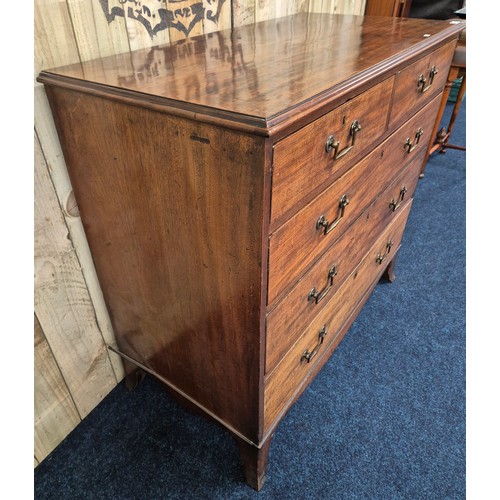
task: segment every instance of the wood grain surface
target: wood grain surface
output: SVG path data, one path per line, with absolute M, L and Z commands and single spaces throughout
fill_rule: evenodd
M 394 104 L 391 113 L 390 124 L 396 126 L 409 117 L 418 109 L 428 102 L 437 94 L 441 92 L 448 76 L 448 71 L 456 46 L 456 42 L 451 42 L 437 50 L 430 55 L 420 59 L 397 74 L 396 77 L 394 93 Z M 423 76 L 427 81 L 425 85 L 427 89 L 424 93 L 417 84 L 420 76 Z M 429 76 L 429 72 L 431 68 L 435 68 L 438 72 L 430 83 Z
M 315 358 L 309 363 L 303 359 L 303 354 L 307 351 L 312 352 L 318 343 L 318 334 L 323 327 L 326 331 L 326 335 L 320 348 L 322 353 L 327 350 L 329 345 L 335 340 L 345 323 L 349 320 L 352 312 L 365 295 L 374 281 L 378 279 L 385 268 L 376 261 L 377 255 L 386 253 L 386 245 L 389 240 L 393 243 L 393 253 L 399 247 L 411 204 L 407 204 L 388 228 L 381 232 L 375 243 L 369 250 L 349 277 L 338 290 L 333 299 L 319 312 L 276 368 L 266 379 L 266 384 L 264 408 L 264 424 L 265 434 L 272 428 L 274 423 L 289 404 L 298 388 L 302 385 L 301 381 L 307 378 L 309 371 L 313 369 L 315 364 L 320 357 Z
M 386 226 L 411 199 L 417 185 L 418 172 L 422 164 L 423 154 L 422 150 L 391 184 L 375 200 L 364 212 L 341 236 L 277 304 L 273 305 L 267 317 L 266 342 L 266 372 L 270 372 L 295 341 L 302 331 L 332 298 L 338 289 L 351 273 L 380 233 L 380 229 Z M 331 267 L 335 267 L 336 274 L 327 295 L 318 303 L 307 298 L 313 287 L 322 291 L 329 283 L 328 274 Z M 391 200 L 398 200 L 400 192 L 403 187 L 407 190 L 403 201 L 396 212 L 390 207 Z
M 342 176 L 270 235 L 270 245 L 268 299 L 269 306 L 279 298 L 289 287 L 312 263 L 319 256 L 355 221 L 371 202 L 419 151 L 425 150 L 430 139 L 430 133 L 439 104 L 439 95 L 430 103 L 368 155 Z M 323 214 L 330 223 L 338 218 L 340 223 L 326 235 L 323 230 L 317 228 L 317 221 Z M 424 134 L 414 150 L 409 154 L 404 149 L 406 138 L 413 140 L 417 129 L 422 128 Z M 350 201 L 344 211 L 344 215 L 340 219 L 339 201 L 345 194 Z M 294 273 L 285 273 L 282 269 L 293 269 Z
M 260 344 L 251 340 L 261 336 L 261 318 L 259 308 L 261 293 L 264 169 L 264 140 L 118 103 L 64 90 L 48 89 L 49 95 L 83 222 L 120 348 L 123 352 L 157 372 L 252 440 L 258 441 L 258 422 L 254 419 L 258 406 L 260 371 Z
M 96 322 L 95 314 L 77 256 L 71 241 L 68 237 L 68 230 L 61 212 L 39 143 L 35 136 L 35 218 L 34 222 L 35 254 L 35 275 L 34 279 L 35 291 L 35 311 L 48 343 L 71 394 L 80 416 L 85 417 L 116 384 L 116 379 L 102 335 Z
M 34 441 L 35 465 L 44 460 L 69 433 L 80 423 L 81 419 L 64 379 L 46 339 L 36 315 L 34 321 Z
M 135 51 L 133 59 L 127 54 L 120 54 L 96 61 L 87 61 L 55 70 L 47 69 L 40 79 L 49 83 L 51 73 L 70 78 L 83 87 L 91 83 L 133 92 L 138 100 L 143 94 L 173 101 L 181 101 L 194 110 L 195 105 L 270 121 L 285 112 L 319 95 L 328 94 L 340 85 L 352 88 L 371 77 L 383 71 L 391 63 L 404 62 L 448 38 L 457 37 L 463 26 L 451 24 L 441 21 L 398 18 L 388 23 L 387 18 L 355 16 L 334 16 L 305 13 L 219 32 L 219 36 L 228 50 L 228 57 L 214 65 L 214 75 L 210 78 L 205 69 L 207 53 L 214 57 L 207 49 L 210 42 L 209 35 L 194 38 L 196 51 L 182 53 L 182 45 L 175 44 L 160 48 L 164 53 L 161 57 L 170 63 L 158 67 L 154 72 L 144 73 L 140 79 L 135 73 L 136 64 L 149 68 L 150 50 Z M 193 86 L 184 84 L 191 81 L 200 83 Z M 342 50 L 330 50 L 339 46 Z M 274 56 L 281 53 L 279 60 Z
M 273 201 L 270 224 L 274 227 L 288 215 L 294 207 L 306 198 L 319 187 L 332 182 L 353 166 L 358 159 L 373 147 L 386 132 L 391 101 L 394 77 L 391 77 L 349 101 L 275 144 L 273 162 Z M 338 152 L 352 144 L 351 126 L 356 120 L 362 129 L 356 133 L 355 144 L 349 152 L 340 158 L 334 159 L 334 150 L 326 152 L 326 143 L 329 137 L 333 135 L 333 140 L 339 142 Z M 373 106 L 373 102 L 377 102 L 377 106 Z

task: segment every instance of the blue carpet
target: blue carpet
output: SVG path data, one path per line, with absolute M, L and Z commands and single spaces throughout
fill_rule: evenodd
M 236 447 L 230 435 L 215 425 L 180 408 L 154 380 L 148 378 L 133 392 L 128 392 L 121 383 L 35 471 L 35 499 L 287 499 L 464 499 L 465 495 L 465 197 L 465 152 L 450 150 L 445 154 L 433 154 L 427 165 L 424 177 L 419 183 L 396 268 L 397 280 L 392 284 L 380 283 L 334 355 L 278 427 L 271 445 L 268 478 L 260 495 L 245 485 Z M 454 143 L 465 145 L 465 99 L 452 138 Z M 448 104 L 445 119 L 452 108 Z

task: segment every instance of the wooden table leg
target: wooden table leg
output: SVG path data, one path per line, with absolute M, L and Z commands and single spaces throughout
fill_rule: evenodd
M 420 174 L 420 178 L 424 178 L 424 170 L 428 159 L 431 154 L 441 146 L 437 141 L 437 136 L 438 130 L 449 96 L 454 80 L 458 77 L 459 67 L 451 66 L 447 81 L 444 88 L 440 105 L 435 123 L 431 132 L 431 137 L 422 166 Z
M 246 479 L 247 484 L 259 492 L 265 481 L 268 462 L 270 444 L 272 436 L 271 436 L 264 442 L 260 448 L 250 444 L 235 435 L 236 441 L 238 445 Z
M 440 152 L 444 153 L 447 148 L 455 149 L 465 151 L 466 147 L 455 145 L 448 143 L 448 140 L 451 135 L 457 116 L 459 112 L 462 101 L 465 93 L 466 87 L 466 74 L 464 73 L 460 88 L 457 97 L 452 113 L 446 134 L 445 139 L 442 144 Z

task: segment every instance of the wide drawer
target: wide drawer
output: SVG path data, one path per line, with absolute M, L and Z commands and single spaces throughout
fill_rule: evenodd
M 335 341 L 345 322 L 352 318 L 351 314 L 375 280 L 379 278 L 388 263 L 399 247 L 411 205 L 411 203 L 404 207 L 393 223 L 383 232 L 357 267 L 339 289 L 332 300 L 328 304 L 314 319 L 275 369 L 265 380 L 264 403 L 264 430 L 268 430 L 274 422 L 293 400 L 294 396 L 329 346 Z
M 422 110 L 368 155 L 279 228 L 270 237 L 268 304 L 270 305 L 292 286 L 319 256 L 338 239 L 351 223 L 355 221 L 372 202 L 411 160 L 427 147 L 441 96 L 437 96 Z
M 376 143 L 386 130 L 394 77 L 391 77 L 342 105 L 293 134 L 280 141 L 274 146 L 273 157 L 273 185 L 272 192 L 271 225 L 280 219 L 318 187 L 338 177 L 344 172 L 364 153 Z
M 441 92 L 447 80 L 450 65 L 457 41 L 453 41 L 436 50 L 430 54 L 418 60 L 398 73 L 395 80 L 393 103 L 391 111 L 390 126 L 397 126 L 423 106 L 438 93 Z
M 416 188 L 425 151 L 421 151 L 419 155 L 409 164 L 392 184 L 372 203 L 358 220 L 343 234 L 296 284 L 292 289 L 268 314 L 266 332 L 266 374 L 272 370 L 296 340 L 303 330 L 332 298 L 337 290 L 358 264 L 385 227 L 399 214 L 411 199 Z

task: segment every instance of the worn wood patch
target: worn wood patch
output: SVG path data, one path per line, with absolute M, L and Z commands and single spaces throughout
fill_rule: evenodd
M 81 419 L 47 341 L 38 320 L 35 315 L 34 322 L 34 444 L 35 466 L 50 454 L 63 439 L 77 426 Z

